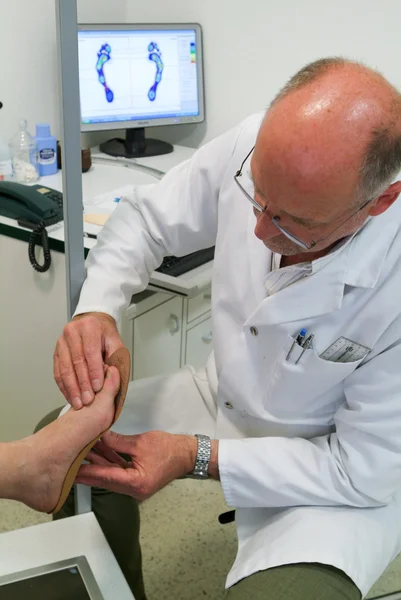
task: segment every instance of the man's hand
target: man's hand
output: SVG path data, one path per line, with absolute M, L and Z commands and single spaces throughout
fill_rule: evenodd
M 153 431 L 133 436 L 119 435 L 108 431 L 85 458 L 93 464 L 81 466 L 77 476 L 76 482 L 109 490 L 131 496 L 141 501 L 148 498 L 174 480 L 183 476 L 193 471 L 196 459 L 197 449 L 197 440 L 195 436 L 178 435 L 166 433 L 161 431 Z M 212 444 L 211 474 L 218 478 L 217 458 L 218 442 L 213 439 Z M 119 453 L 127 455 L 132 459 L 123 464 Z
M 54 377 L 59 388 L 68 402 L 76 409 L 80 409 L 84 405 L 91 404 L 96 393 L 102 389 L 104 380 L 104 363 L 116 350 L 124 345 L 118 332 L 116 324 L 112 317 L 103 313 L 88 313 L 83 315 L 79 315 L 66 325 L 61 336 L 57 342 L 54 354 Z

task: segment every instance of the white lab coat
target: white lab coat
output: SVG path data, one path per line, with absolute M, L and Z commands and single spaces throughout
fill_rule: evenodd
M 258 570 L 290 562 L 323 562 L 344 570 L 365 594 L 401 547 L 401 199 L 380 217 L 373 218 L 336 257 L 315 273 L 267 298 L 264 280 L 270 268 L 271 253 L 254 235 L 255 218 L 251 207 L 232 178 L 253 145 L 262 117 L 259 113 L 199 150 L 192 159 L 171 170 L 158 185 L 137 187 L 131 197 L 121 201 L 88 259 L 88 278 L 84 286 L 77 312 L 102 311 L 117 317 L 122 307 L 128 304 L 132 294 L 146 288 L 149 273 L 160 264 L 164 253 L 182 255 L 216 244 L 212 293 L 213 351 L 206 368 L 209 386 L 216 405 L 215 436 L 220 439 L 219 460 L 221 483 L 228 505 L 235 507 L 239 541 L 238 556 L 226 582 L 228 586 Z M 341 335 L 372 349 L 365 359 L 349 363 L 336 363 L 323 360 L 318 356 Z M 297 365 L 285 360 L 292 338 L 303 327 L 315 335 L 313 349 L 307 350 Z M 189 398 L 183 421 L 196 423 L 198 406 Z M 258 328 L 256 337 L 250 327 Z

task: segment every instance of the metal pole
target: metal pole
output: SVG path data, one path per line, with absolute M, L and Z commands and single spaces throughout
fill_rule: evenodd
M 67 320 L 71 319 L 77 305 L 82 285 L 85 278 L 85 271 L 83 223 L 82 178 L 81 160 L 79 83 L 78 72 L 77 6 L 77 0 L 56 0 L 56 18 L 57 30 L 62 132 L 61 138 L 62 158 L 62 173 L 64 208 L 65 253 L 66 275 L 67 305 Z M 77 514 L 91 511 L 91 490 L 82 486 L 76 486 L 75 502 Z

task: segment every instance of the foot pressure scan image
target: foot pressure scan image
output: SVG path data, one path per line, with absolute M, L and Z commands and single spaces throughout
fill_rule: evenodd
M 164 66 L 162 60 L 160 50 L 156 42 L 150 42 L 148 46 L 149 55 L 149 59 L 155 63 L 156 67 L 155 79 L 153 84 L 150 88 L 148 94 L 149 100 L 153 102 L 156 98 L 157 88 L 161 80 Z M 102 45 L 102 46 L 98 53 L 98 60 L 96 66 L 100 83 L 104 86 L 106 98 L 107 102 L 111 103 L 114 99 L 114 94 L 107 84 L 104 72 L 104 66 L 106 62 L 110 60 L 112 48 L 108 43 Z

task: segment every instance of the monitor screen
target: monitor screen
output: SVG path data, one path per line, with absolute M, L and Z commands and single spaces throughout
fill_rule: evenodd
M 131 128 L 180 123 L 201 122 L 204 117 L 201 29 L 198 24 L 124 25 L 79 25 L 78 32 L 80 98 L 81 108 L 81 131 L 91 131 Z
M 86 557 L 80 556 L 15 573 L 0 577 L 0 600 L 90 600 L 105 600 L 90 567 Z
M 0 586 L 0 600 L 40 600 L 69 600 L 73 598 L 76 600 L 91 600 L 91 599 L 77 568 L 70 568 L 56 571 L 32 577 L 4 585 Z

